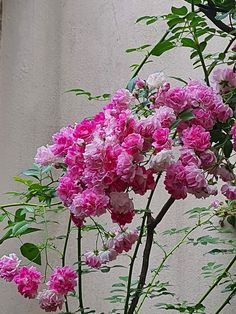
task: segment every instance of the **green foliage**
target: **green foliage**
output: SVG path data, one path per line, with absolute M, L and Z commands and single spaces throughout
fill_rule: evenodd
M 22 255 L 28 259 L 28 260 L 33 262 L 39 265 L 41 265 L 41 254 L 38 248 L 35 244 L 31 243 L 26 243 L 22 245 L 20 249 Z

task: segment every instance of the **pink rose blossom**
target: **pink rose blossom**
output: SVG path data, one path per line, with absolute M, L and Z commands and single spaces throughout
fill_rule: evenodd
M 102 262 L 99 255 L 94 252 L 87 252 L 83 255 L 85 256 L 85 261 L 86 265 L 87 265 L 93 268 L 100 268 L 102 264 Z
M 19 266 L 21 261 L 19 259 L 16 255 L 17 254 L 11 253 L 13 254 L 9 254 L 9 256 L 4 255 L 0 260 L 0 277 L 4 279 L 9 282 L 11 282 L 16 275 L 18 274 L 19 270 Z
M 174 162 L 174 158 L 173 153 L 171 150 L 167 150 L 165 149 L 155 155 L 152 156 L 150 162 L 150 168 L 154 170 L 156 172 L 164 171 L 166 168 Z
M 204 188 L 206 186 L 206 182 L 203 170 L 199 169 L 195 164 L 192 164 L 185 167 L 185 176 L 186 184 L 187 188 L 194 192 L 194 190 L 196 190 Z
M 159 128 L 154 132 L 153 137 L 154 141 L 152 145 L 154 146 L 157 152 L 159 152 L 164 149 L 168 149 L 167 150 L 171 149 L 172 144 L 172 140 L 170 139 L 169 138 L 169 132 L 170 132 L 168 128 Z
M 183 165 L 186 166 L 190 164 L 196 164 L 198 166 L 202 165 L 201 164 L 201 162 L 197 155 L 195 153 L 193 149 L 184 148 L 184 147 L 180 149 L 181 155 L 180 154 L 180 159 Z
M 90 188 L 85 190 L 81 193 L 74 197 L 73 202 L 70 208 L 71 212 L 76 216 L 83 219 L 84 217 L 93 216 L 99 216 L 105 213 L 106 211 L 107 206 L 109 202 L 109 197 L 105 195 L 104 191 L 98 188 Z
M 176 120 L 176 115 L 175 117 L 174 111 L 173 109 L 166 106 L 161 106 L 160 108 L 156 109 L 154 114 L 160 122 L 162 128 L 169 128 L 174 121 Z
M 58 160 L 58 159 L 54 154 L 52 150 L 52 146 L 42 146 L 38 148 L 37 151 L 36 155 L 34 159 L 36 164 L 38 164 L 44 166 L 52 164 Z
M 135 82 L 135 86 L 137 89 L 141 89 L 145 87 L 145 81 L 139 78 L 137 78 Z
M 223 93 L 225 93 L 229 92 L 231 88 L 236 87 L 236 76 L 232 69 L 226 68 L 224 69 L 216 69 L 213 73 L 212 80 L 215 88 L 217 92 L 225 94 Z
M 73 133 L 74 129 L 70 126 L 63 128 L 57 133 L 53 135 L 53 141 L 52 150 L 54 154 L 54 155 L 62 157 L 66 155 L 70 146 L 72 146 L 72 145 L 74 141 Z
M 45 312 L 56 312 L 57 310 L 61 310 L 64 303 L 64 297 L 62 294 L 58 294 L 56 291 L 52 290 L 48 290 L 44 289 L 43 291 L 38 293 L 37 299 L 39 300 L 39 304 L 41 309 L 45 310 Z
M 229 200 L 236 200 L 236 186 L 233 186 L 229 184 L 225 184 L 221 187 L 221 191 L 224 196 Z
M 59 179 L 59 184 L 57 188 L 57 193 L 59 197 L 64 204 L 66 206 L 70 206 L 72 203 L 73 199 L 77 194 L 81 192 L 81 188 L 77 185 L 76 181 L 66 174 Z
M 127 228 L 122 230 L 118 228 L 115 231 L 114 237 L 113 237 L 110 239 L 109 239 L 107 244 L 110 249 L 113 249 L 120 254 L 124 251 L 127 252 L 131 249 L 133 244 L 137 241 L 138 237 L 138 233 L 137 229 L 131 230 L 127 230 Z
M 144 141 L 140 134 L 132 133 L 133 134 L 129 134 L 124 140 L 124 141 L 121 146 L 131 155 L 135 155 L 134 156 L 139 153 L 140 153 L 143 147 L 143 143 Z
M 14 281 L 18 286 L 18 292 L 26 298 L 32 299 L 36 297 L 38 288 L 42 277 L 41 273 L 37 271 L 36 267 L 32 266 L 30 267 L 22 266 L 24 267 L 20 268 L 18 274 L 14 277 Z
M 77 275 L 75 271 L 69 266 L 66 266 L 62 267 L 56 267 L 53 271 L 48 282 L 47 283 L 47 287 L 48 285 L 49 289 L 53 290 L 58 293 L 64 295 L 68 294 L 68 292 L 72 292 L 77 284 Z
M 222 165 L 218 168 L 217 167 L 216 174 L 225 182 L 231 181 L 235 179 L 235 176 L 233 172 L 226 168 L 226 166 Z
M 133 156 L 128 153 L 125 151 L 123 151 L 118 157 L 117 162 L 117 166 L 116 171 L 117 175 L 121 177 L 123 180 L 128 182 L 133 180 L 135 174 L 134 171 Z
M 181 111 L 185 110 L 190 107 L 188 100 L 186 91 L 184 88 L 180 87 L 175 87 L 175 88 L 168 90 L 168 91 L 165 95 L 163 102 L 164 105 L 169 107 L 173 109 L 176 113 L 180 113 Z
M 166 175 L 164 182 L 167 191 L 171 194 L 173 198 L 178 199 L 184 199 L 187 197 L 186 178 L 186 173 L 185 168 L 182 163 L 179 161 L 177 162 L 172 164 L 167 168 Z
M 82 139 L 86 142 L 90 142 L 93 137 L 93 133 L 96 127 L 96 125 L 94 121 L 92 120 L 84 119 L 84 120 L 80 122 L 80 123 L 76 125 L 74 130 L 73 135 L 76 139 Z
M 182 138 L 183 143 L 185 147 L 194 149 L 195 151 L 202 152 L 208 148 L 210 147 L 210 133 L 203 128 L 202 126 L 193 126 L 183 131 Z
M 199 156 L 201 161 L 201 165 L 203 169 L 206 169 L 210 167 L 214 166 L 217 161 L 217 159 L 213 151 L 212 151 L 208 149 L 203 152 L 201 152 Z
M 147 171 L 146 168 L 143 166 L 137 166 L 135 170 L 135 175 L 133 180 L 130 184 L 133 190 L 136 194 L 144 195 L 147 191 L 147 190 L 151 190 L 154 189 L 155 185 L 155 183 L 153 175 L 153 171 L 149 169 Z
M 128 108 L 130 104 L 133 100 L 133 97 L 131 93 L 126 89 L 118 89 L 114 95 L 113 95 L 112 99 L 112 103 L 113 103 L 115 108 L 119 110 L 124 110 L 128 109 Z

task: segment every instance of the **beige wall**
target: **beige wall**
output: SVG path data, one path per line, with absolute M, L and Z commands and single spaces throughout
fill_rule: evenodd
M 134 23 L 138 16 L 167 13 L 172 5 L 182 4 L 184 1 L 137 0 L 4 0 L 3 5 L 3 26 L 1 44 L 1 93 L 0 132 L 1 136 L 0 147 L 1 154 L 0 173 L 0 192 L 12 190 L 16 187 L 12 182 L 11 177 L 20 173 L 20 171 L 30 166 L 37 147 L 49 142 L 52 133 L 67 124 L 91 115 L 102 107 L 102 103 L 88 103 L 85 98 L 77 98 L 71 94 L 63 93 L 70 88 L 81 87 L 90 91 L 94 94 L 113 91 L 117 88 L 125 86 L 130 74 L 129 65 L 140 61 L 142 54 L 125 54 L 125 49 L 148 43 L 152 44 L 164 32 L 164 26 L 159 24 L 148 26 Z M 162 274 L 162 280 L 169 281 L 175 286 L 175 290 L 181 299 L 196 301 L 204 291 L 200 278 L 199 266 L 203 259 L 202 253 L 189 247 L 185 248 L 169 260 L 174 269 Z M 183 50 L 173 50 L 160 59 L 156 59 L 143 70 L 143 75 L 163 69 L 169 75 L 181 76 L 185 78 L 198 76 L 192 70 L 191 64 Z M 111 307 L 101 299 L 108 295 L 115 272 L 107 274 L 89 275 L 89 282 L 85 283 L 86 293 L 86 305 L 97 308 L 98 313 L 103 311 L 107 314 Z M 17 294 L 14 286 L 0 281 L 0 314 L 43 313 L 38 309 L 37 302 L 24 300 Z M 164 223 L 160 224 L 160 231 L 172 227 L 185 226 L 186 218 L 183 213 L 196 204 L 193 198 L 187 201 L 178 202 L 167 215 Z M 0 256 L 15 250 L 16 243 L 10 241 L 0 248 Z M 160 189 L 157 193 L 153 207 L 158 209 L 167 195 Z M 216 304 L 220 305 L 225 297 L 210 296 L 208 303 L 210 307 Z M 156 265 L 161 259 L 161 252 L 157 250 L 152 254 L 152 266 Z M 141 313 L 158 313 L 148 303 Z M 236 306 L 225 309 L 224 314 L 236 313 Z M 63 226 L 53 226 L 53 232 L 62 233 Z M 74 244 L 73 240 L 70 244 L 70 256 L 74 256 Z M 222 257 L 217 259 L 226 264 L 228 257 Z M 92 242 L 88 239 L 86 247 Z M 138 207 L 144 201 L 138 201 Z

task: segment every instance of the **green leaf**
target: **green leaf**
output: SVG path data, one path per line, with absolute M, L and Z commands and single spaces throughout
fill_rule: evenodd
M 139 47 L 133 48 L 129 48 L 125 51 L 128 53 L 135 52 L 139 52 L 146 48 L 150 47 L 152 45 L 146 44 Z
M 132 94 L 132 92 L 135 86 L 135 84 L 137 77 L 132 78 L 128 83 L 127 88 Z
M 173 13 L 177 15 L 186 15 L 188 12 L 187 8 L 184 6 L 180 7 L 171 7 L 172 14 Z
M 12 230 L 12 234 L 15 238 L 16 237 L 20 235 L 25 232 L 28 228 L 28 223 L 25 221 L 21 221 L 17 223 L 13 226 Z
M 179 114 L 178 118 L 183 121 L 188 121 L 193 119 L 194 117 L 194 113 L 193 115 L 192 109 L 188 109 L 184 111 Z
M 226 158 L 229 158 L 231 155 L 233 149 L 233 145 L 230 139 L 228 140 L 227 140 L 223 148 L 223 151 Z
M 11 229 L 7 231 L 0 240 L 0 244 L 2 244 L 5 240 L 10 239 L 12 234 L 12 230 Z
M 162 42 L 160 42 L 151 50 L 151 54 L 156 56 L 160 56 L 161 55 L 165 52 L 169 50 L 174 48 L 176 46 L 170 41 L 166 40 Z
M 188 38 L 182 38 L 181 40 L 182 46 L 187 47 L 193 48 L 195 49 L 197 48 L 195 43 L 192 39 Z
M 31 243 L 26 243 L 22 245 L 20 249 L 22 255 L 28 259 L 29 260 L 39 265 L 41 265 L 41 255 L 39 250 L 37 246 Z

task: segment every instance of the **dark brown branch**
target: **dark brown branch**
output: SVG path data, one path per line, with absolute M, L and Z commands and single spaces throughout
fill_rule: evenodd
M 216 7 L 212 1 L 208 1 L 209 5 L 210 6 L 200 4 L 198 5 L 197 5 L 202 13 L 207 17 L 220 29 L 225 32 L 230 34 L 233 32 L 235 32 L 236 30 L 235 28 L 229 26 L 221 21 L 216 19 L 216 15 L 219 10 Z M 232 35 L 236 36 L 236 34 L 232 34 Z
M 149 266 L 150 257 L 153 241 L 155 227 L 160 223 L 170 207 L 173 204 L 174 200 L 171 196 L 166 203 L 164 205 L 159 213 L 156 218 L 152 217 L 151 213 L 148 213 L 147 220 L 147 234 L 145 246 L 143 254 L 143 258 L 142 263 L 141 272 L 137 288 L 133 298 L 129 309 L 128 314 L 133 314 L 137 305 L 142 292 L 143 287 L 144 287 Z

